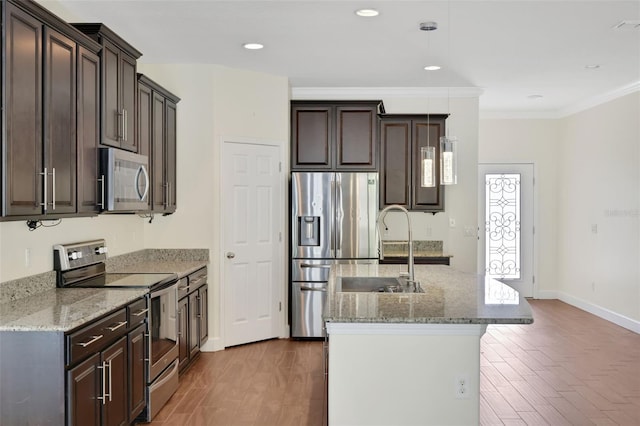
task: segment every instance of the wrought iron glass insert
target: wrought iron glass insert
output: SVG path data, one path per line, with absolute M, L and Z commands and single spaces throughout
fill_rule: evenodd
M 513 174 L 485 174 L 486 191 L 485 202 L 486 207 L 485 224 L 486 242 L 485 253 L 485 271 L 487 275 L 505 279 L 520 279 L 521 257 L 521 251 L 520 240 L 521 236 L 520 199 L 520 184 L 521 176 L 518 172 Z

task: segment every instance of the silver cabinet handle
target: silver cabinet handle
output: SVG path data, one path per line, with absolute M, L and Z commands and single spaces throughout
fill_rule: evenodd
M 113 325 L 105 328 L 112 332 L 122 327 L 127 325 L 127 321 L 123 321 L 118 323 L 116 324 L 118 325 Z
M 300 289 L 302 291 L 315 291 L 326 292 L 327 290 L 327 288 L 326 287 L 316 288 L 304 286 L 301 286 Z
M 127 110 L 125 109 L 123 109 L 123 140 L 126 142 L 128 140 L 127 136 L 128 130 L 128 117 Z
M 103 338 L 103 335 L 98 335 L 96 336 L 91 336 L 91 340 L 90 340 L 87 342 L 82 342 L 76 344 L 84 348 Z
M 102 405 L 105 405 L 107 396 L 106 389 L 106 362 L 102 362 L 102 365 L 97 367 L 97 368 L 102 370 L 102 396 L 99 396 L 96 398 L 102 401 Z
M 55 210 L 56 206 L 56 177 L 55 168 L 56 167 L 52 168 L 52 210 Z
M 134 316 L 138 317 L 148 312 L 148 309 L 143 309 L 137 312 L 132 314 Z
M 44 176 L 43 177 L 43 201 L 44 202 L 39 205 L 43 206 L 45 213 L 47 209 L 47 178 L 48 174 L 47 172 L 47 168 L 45 167 L 43 172 L 39 174 Z
M 178 311 L 177 313 L 178 331 L 177 335 L 181 337 L 183 336 L 182 331 L 182 320 L 181 322 L 182 316 L 182 311 Z
M 103 209 L 105 209 L 105 201 L 104 203 L 105 197 L 105 181 L 104 174 L 99 178 L 97 179 L 100 183 L 101 189 L 100 187 L 101 196 L 101 200 L 99 204 L 98 202 L 98 206 Z
M 201 313 L 202 309 L 201 304 L 201 298 L 198 294 L 198 296 L 196 296 L 197 304 L 197 312 L 196 316 L 197 318 L 201 318 Z
M 235 258 L 235 253 L 231 252 L 227 252 L 226 255 L 226 256 L 228 259 L 232 259 Z

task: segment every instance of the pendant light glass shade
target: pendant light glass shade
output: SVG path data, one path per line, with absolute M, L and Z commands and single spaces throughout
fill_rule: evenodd
M 455 137 L 445 136 L 440 138 L 440 183 L 443 185 L 450 185 L 457 184 L 457 138 Z
M 436 163 L 435 152 L 435 147 L 428 146 L 426 147 L 421 147 L 421 187 L 435 187 L 436 182 L 435 161 Z

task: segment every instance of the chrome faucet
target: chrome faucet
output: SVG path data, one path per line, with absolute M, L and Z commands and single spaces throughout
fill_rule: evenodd
M 382 245 L 382 234 L 380 233 L 379 224 L 388 211 L 393 210 L 398 210 L 404 212 L 407 220 L 408 232 L 408 277 L 407 284 L 413 284 L 416 286 L 416 290 L 418 289 L 418 285 L 415 280 L 414 269 L 414 260 L 413 247 L 412 230 L 410 216 L 408 210 L 400 205 L 394 204 L 386 207 L 379 213 L 378 218 L 376 223 L 380 237 L 380 242 Z

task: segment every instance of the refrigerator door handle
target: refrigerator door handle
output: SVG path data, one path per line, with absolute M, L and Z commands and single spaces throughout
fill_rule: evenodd
M 299 266 L 302 268 L 317 268 L 330 269 L 331 267 L 331 265 L 327 264 L 312 264 L 304 263 Z
M 335 245 L 336 235 L 336 213 L 331 211 L 331 205 L 329 211 L 330 213 L 330 247 L 331 257 L 334 258 L 336 257 L 336 249 Z M 331 192 L 330 203 L 335 202 L 334 198 L 336 190 L 335 174 L 331 176 Z
M 326 292 L 328 288 L 324 287 L 316 288 L 305 286 L 301 286 L 300 289 L 302 291 L 315 291 Z
M 342 234 L 341 230 L 343 223 L 344 212 L 342 208 L 343 204 L 343 195 L 342 191 L 341 178 L 339 174 L 337 174 L 336 193 L 336 214 L 337 222 L 335 228 L 335 234 L 336 241 L 335 245 L 336 251 L 336 257 L 341 257 L 341 242 Z

